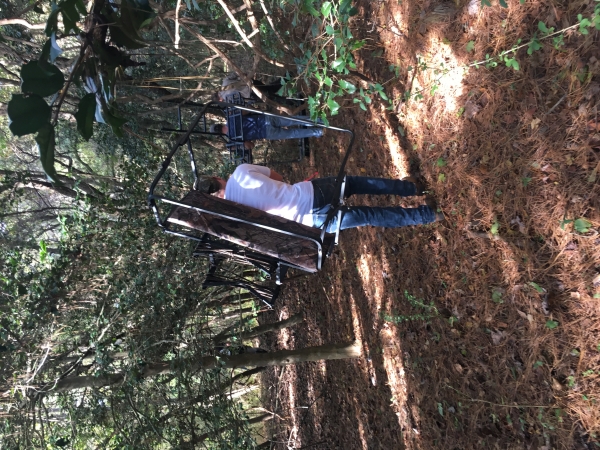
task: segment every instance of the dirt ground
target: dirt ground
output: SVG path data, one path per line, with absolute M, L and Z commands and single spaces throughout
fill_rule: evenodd
M 590 13 L 589 2 L 510 2 L 507 10 L 497 4 L 470 14 L 464 0 L 456 6 L 425 1 L 360 1 L 355 33 L 369 44 L 359 52 L 359 73 L 383 85 L 389 98 L 398 98 L 410 85 L 423 91 L 423 101 L 395 102 L 393 110 L 386 110 L 387 103 L 375 99 L 366 113 L 349 103 L 331 124 L 355 130 L 356 140 L 347 173 L 400 178 L 419 170 L 447 218 L 446 222 L 414 228 L 347 230 L 324 271 L 290 283 L 267 320 L 276 321 L 303 311 L 306 322 L 267 338 L 262 345 L 269 349 L 294 348 L 359 340 L 364 356 L 357 360 L 308 363 L 269 370 L 262 378 L 267 407 L 278 414 L 272 425 L 276 449 L 466 449 L 470 448 L 583 449 L 599 447 L 600 313 L 600 225 L 597 171 L 600 167 L 600 127 L 598 120 L 600 46 L 596 34 L 567 33 L 563 50 L 548 45 L 530 57 L 524 48 L 517 53 L 520 71 L 504 67 L 463 70 L 459 67 L 511 47 L 519 38 L 530 39 L 540 19 L 558 29 L 574 24 L 578 13 Z M 344 145 L 333 131 L 313 142 L 311 159 L 282 170 L 291 181 L 302 180 L 317 170 L 321 176 L 336 174 Z M 386 205 L 411 205 L 424 199 L 366 198 L 351 202 Z M 429 91 L 441 63 L 450 71 L 440 79 L 434 96 Z M 591 224 L 588 230 L 576 230 L 574 219 L 584 218 Z M 414 75 L 418 57 L 430 67 Z

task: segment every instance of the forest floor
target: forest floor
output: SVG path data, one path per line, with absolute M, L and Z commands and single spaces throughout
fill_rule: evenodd
M 390 98 L 400 97 L 410 83 L 424 88 L 424 98 L 386 111 L 387 103 L 375 99 L 366 112 L 349 103 L 331 124 L 355 130 L 356 138 L 348 174 L 399 178 L 420 170 L 448 220 L 443 223 L 400 229 L 359 228 L 342 232 L 341 242 L 323 271 L 290 283 L 266 319 L 273 322 L 303 311 L 306 322 L 265 339 L 261 345 L 268 349 L 297 348 L 359 340 L 365 354 L 361 359 L 302 364 L 271 369 L 262 376 L 265 399 L 278 416 L 272 423 L 280 448 L 343 449 L 596 448 L 600 429 L 600 237 L 597 230 L 600 223 L 597 172 L 600 167 L 600 128 L 598 118 L 600 47 L 593 37 L 567 33 L 562 51 L 548 45 L 530 57 L 524 48 L 517 53 L 520 71 L 509 68 L 454 70 L 440 78 L 435 96 L 430 91 L 434 69 L 420 70 L 413 79 L 417 53 L 428 66 L 454 69 L 511 47 L 519 38 L 530 39 L 540 20 L 557 29 L 572 25 L 578 13 L 589 7 L 589 2 L 513 2 L 507 10 L 496 4 L 470 16 L 467 4 L 462 1 L 447 21 L 428 20 L 440 7 L 429 1 L 359 1 L 355 32 L 369 44 L 359 52 L 359 72 L 383 86 Z M 336 174 L 345 143 L 330 131 L 322 139 L 313 141 L 311 159 L 282 170 L 291 182 L 302 180 L 317 170 L 321 176 Z M 424 199 L 366 198 L 351 201 L 375 205 L 412 205 Z M 577 218 L 589 220 L 589 227 L 575 228 Z

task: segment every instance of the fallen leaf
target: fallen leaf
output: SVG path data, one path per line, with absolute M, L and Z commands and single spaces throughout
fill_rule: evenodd
M 517 312 L 519 315 L 520 316 L 523 318 L 527 318 L 527 314 L 519 310 L 517 310 Z
M 537 118 L 535 118 L 531 120 L 530 125 L 532 129 L 533 130 L 534 130 L 538 127 L 540 122 L 541 122 L 541 119 Z
M 366 169 L 364 168 L 360 168 L 360 172 L 362 173 L 366 173 Z
M 505 335 L 505 332 L 500 331 L 496 332 L 492 331 L 491 333 L 491 337 L 494 345 L 499 345 Z
M 472 119 L 481 109 L 478 105 L 468 100 L 465 104 L 464 109 L 465 107 L 464 116 L 468 119 Z
M 600 131 L 600 122 L 599 122 L 595 119 L 588 121 L 588 129 L 591 130 Z
M 554 390 L 560 391 L 564 388 L 563 387 L 559 381 L 554 378 L 553 377 L 552 386 Z
M 498 322 L 497 326 L 500 328 L 508 328 L 508 324 L 504 322 Z

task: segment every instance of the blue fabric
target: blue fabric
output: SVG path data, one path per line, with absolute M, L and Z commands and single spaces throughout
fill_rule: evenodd
M 416 208 L 355 206 L 345 208 L 340 229 L 345 229 L 368 225 L 382 227 L 395 228 L 412 225 L 420 225 L 435 222 L 435 211 L 428 206 L 424 205 Z M 364 194 L 377 195 L 397 195 L 405 197 L 415 195 L 416 187 L 412 182 L 388 179 L 366 177 L 348 176 L 346 182 L 345 197 Z M 313 218 L 313 227 L 321 228 L 327 216 L 333 196 L 335 195 L 335 177 L 328 177 L 312 180 L 314 191 L 313 207 L 311 211 Z M 328 227 L 328 231 L 334 231 L 338 219 L 334 219 Z
M 260 139 L 276 140 L 291 139 L 300 139 L 310 137 L 321 137 L 323 132 L 321 128 L 308 125 L 304 125 L 299 122 L 283 117 L 279 117 L 251 114 L 242 116 L 244 140 L 248 141 Z M 307 120 L 307 116 L 293 116 L 302 120 Z
M 266 116 L 259 114 L 242 115 L 243 137 L 245 141 L 250 141 L 254 140 L 263 139 L 267 137 L 266 130 Z

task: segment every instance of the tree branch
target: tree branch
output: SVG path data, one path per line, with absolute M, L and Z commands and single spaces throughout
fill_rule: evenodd
M 181 26 L 195 36 L 214 52 L 232 68 L 247 85 L 251 87 L 252 91 L 265 103 L 280 112 L 284 112 L 291 116 L 298 114 L 298 112 L 305 108 L 303 105 L 293 109 L 288 108 L 275 102 L 270 99 L 253 85 L 251 79 L 226 55 L 201 34 L 184 25 Z
M 31 24 L 27 21 L 23 19 L 11 18 L 13 19 L 0 19 L 0 26 L 9 25 L 20 25 L 24 26 L 29 29 L 44 29 L 46 25 L 47 24 L 41 23 L 43 24 Z

